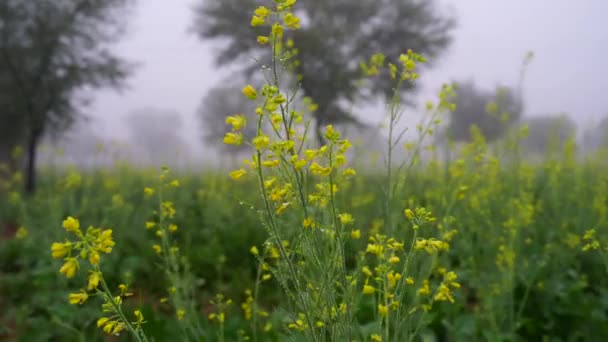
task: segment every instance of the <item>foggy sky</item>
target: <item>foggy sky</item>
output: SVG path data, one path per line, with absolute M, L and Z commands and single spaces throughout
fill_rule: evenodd
M 448 51 L 437 60 L 435 68 L 422 74 L 423 85 L 420 102 L 431 99 L 444 82 L 473 78 L 478 86 L 493 87 L 498 84 L 513 86 L 517 83 L 520 67 L 525 53 L 530 50 L 534 51 L 535 57 L 527 72 L 524 86 L 526 107 L 524 116 L 530 116 L 566 112 L 578 121 L 580 126 L 585 126 L 608 114 L 608 27 L 603 21 L 608 10 L 608 0 L 567 1 L 562 0 L 441 0 L 442 8 L 455 12 L 459 23 L 454 33 L 455 40 Z M 200 127 L 195 118 L 195 111 L 206 92 L 228 74 L 228 70 L 218 71 L 213 64 L 214 43 L 201 41 L 189 31 L 193 21 L 192 7 L 198 0 L 138 0 L 138 5 L 128 25 L 128 34 L 115 46 L 118 54 L 140 65 L 128 82 L 129 88 L 120 94 L 107 90 L 97 92 L 89 112 L 105 137 L 121 139 L 125 137 L 124 117 L 130 111 L 149 106 L 171 109 L 180 112 L 185 123 L 184 139 L 195 147 L 201 147 Z

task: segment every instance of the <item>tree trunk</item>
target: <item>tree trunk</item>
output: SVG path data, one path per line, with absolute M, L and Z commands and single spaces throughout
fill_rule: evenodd
M 36 155 L 39 139 L 41 135 L 37 130 L 32 130 L 28 138 L 27 145 L 27 152 L 25 168 L 26 168 L 25 173 L 25 194 L 33 194 L 36 189 Z
M 325 145 L 325 141 L 322 130 L 323 128 L 323 124 L 319 117 L 317 116 L 315 119 L 315 133 L 318 145 L 319 145 L 319 148 Z

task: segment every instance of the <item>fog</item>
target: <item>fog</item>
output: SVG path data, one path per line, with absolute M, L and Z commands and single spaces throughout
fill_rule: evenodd
M 605 57 L 608 46 L 608 27 L 603 21 L 608 9 L 608 2 L 603 0 L 575 1 L 525 0 L 496 1 L 478 0 L 442 0 L 441 5 L 443 10 L 455 12 L 458 22 L 452 45 L 435 63 L 434 69 L 423 72 L 419 102 L 434 98 L 442 83 L 454 80 L 474 79 L 479 86 L 492 87 L 498 84 L 516 86 L 523 58 L 527 51 L 534 51 L 535 57 L 526 74 L 524 85 L 525 118 L 565 112 L 582 127 L 590 126 L 608 113 L 608 103 L 604 94 L 608 86 L 608 61 Z M 132 77 L 128 80 L 128 88 L 119 94 L 113 90 L 101 91 L 95 94 L 90 116 L 98 127 L 98 135 L 107 139 L 124 139 L 129 135 L 125 122 L 126 113 L 146 107 L 160 107 L 180 113 L 182 122 L 180 135 L 195 155 L 200 156 L 210 151 L 202 142 L 199 122 L 195 118 L 195 112 L 206 92 L 230 74 L 230 69 L 217 69 L 213 62 L 215 42 L 201 42 L 190 30 L 193 20 L 193 0 L 140 0 L 128 25 L 128 33 L 115 47 L 117 53 L 139 65 Z

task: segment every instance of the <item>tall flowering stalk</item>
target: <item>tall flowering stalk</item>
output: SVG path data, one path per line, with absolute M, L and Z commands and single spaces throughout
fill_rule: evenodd
M 109 335 L 118 335 L 124 331 L 128 331 L 137 341 L 144 342 L 148 340 L 142 329 L 144 318 L 140 310 L 135 310 L 133 314 L 135 320 L 131 321 L 122 308 L 123 299 L 131 295 L 126 284 L 118 285 L 119 294 L 115 295 L 106 282 L 100 267 L 101 255 L 111 253 L 115 244 L 112 234 L 112 229 L 95 228 L 91 226 L 83 233 L 80 227 L 80 221 L 70 215 L 63 222 L 63 228 L 69 233 L 74 236 L 76 240 L 67 240 L 63 242 L 54 242 L 51 246 L 52 257 L 65 260 L 59 271 L 68 278 L 74 278 L 81 266 L 81 262 L 89 266 L 87 281 L 87 288 L 75 293 L 69 294 L 68 299 L 71 304 L 78 305 L 82 304 L 92 296 L 99 296 L 103 298 L 102 310 L 104 314 L 97 322 L 97 326 Z
M 405 215 L 413 224 L 414 234 L 408 251 L 403 240 L 376 231 L 372 234 L 364 251 L 351 250 L 362 236 L 355 217 L 340 205 L 340 189 L 348 186 L 356 171 L 348 166 L 346 153 L 353 145 L 330 124 L 324 131 L 325 145 L 312 149 L 307 143 L 307 126 L 297 105 L 297 92 L 284 91 L 282 71 L 298 63 L 293 41 L 284 39 L 285 31 L 299 29 L 301 20 L 292 12 L 296 0 L 275 0 L 272 7 L 259 6 L 251 18 L 251 26 L 269 26 L 268 34 L 257 38 L 257 42 L 271 48 L 270 68 L 263 68 L 266 82 L 259 87 L 248 85 L 243 88 L 243 95 L 257 103 L 257 135 L 250 141 L 244 141 L 241 131 L 247 124 L 245 116 L 233 115 L 225 120 L 232 129 L 223 139 L 226 144 L 249 144 L 253 152 L 251 159 L 245 160 L 242 168 L 232 171 L 229 176 L 237 181 L 251 173 L 257 178 L 263 203 L 261 219 L 269 235 L 262 252 L 255 245 L 251 251 L 258 258 L 263 272 L 258 282 L 275 278 L 291 302 L 285 309 L 288 318 L 287 329 L 294 334 L 301 333 L 310 341 L 339 340 L 353 340 L 361 337 L 357 315 L 361 302 L 371 295 L 377 303 L 376 319 L 380 333 L 370 336 L 375 341 L 387 341 L 406 330 L 408 338 L 413 338 L 424 323 L 424 316 L 415 313 L 429 311 L 435 301 L 454 301 L 451 290 L 459 287 L 454 272 L 443 271 L 443 280 L 432 290 L 428 273 L 414 280 L 410 269 L 419 250 L 435 256 L 450 247 L 448 243 L 434 238 L 424 239 L 417 237 L 418 228 L 436 221 L 424 207 Z M 401 56 L 398 63 L 389 65 L 390 77 L 396 81 L 396 93 L 402 83 L 419 77 L 414 71 L 416 64 L 425 62 L 422 56 L 409 51 Z M 367 75 L 373 75 L 384 66 L 384 56 L 378 54 L 362 66 Z M 390 150 L 394 147 L 392 128 L 398 118 L 397 105 L 394 99 L 395 109 L 391 114 Z M 389 234 L 399 233 L 397 226 L 404 228 L 408 222 L 402 218 L 399 223 L 391 224 Z M 416 282 L 422 285 L 415 299 L 409 297 Z M 418 319 L 406 329 L 402 316 L 408 321 L 414 314 Z M 248 308 L 256 306 L 256 295 L 247 304 Z M 355 266 L 347 259 L 354 253 L 357 257 Z M 314 110 L 315 104 L 308 98 L 307 109 Z M 389 154 L 389 181 L 392 167 Z M 388 192 L 395 191 L 390 182 Z

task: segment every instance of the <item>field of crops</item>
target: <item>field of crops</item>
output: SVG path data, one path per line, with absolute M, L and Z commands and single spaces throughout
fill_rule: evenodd
M 250 25 L 267 33 L 251 43 L 266 47 L 271 63 L 259 69 L 265 82 L 244 85 L 239 95 L 256 108 L 250 113 L 227 115 L 224 144 L 242 147 L 246 159 L 232 170 L 171 169 L 166 167 L 147 169 L 116 160 L 111 166 L 84 169 L 60 164 L 38 168 L 38 187 L 24 186 L 24 174 L 8 165 L 0 165 L 0 340 L 15 341 L 445 341 L 608 341 L 608 153 L 581 153 L 574 139 L 557 139 L 542 157 L 531 157 L 521 143 L 530 130 L 515 124 L 488 142 L 474 125 L 465 139 L 433 147 L 428 143 L 455 111 L 456 87 L 445 84 L 435 100 L 427 102 L 419 123 L 399 122 L 407 108 L 399 95 L 416 81 L 425 57 L 408 49 L 393 60 L 378 52 L 359 64 L 365 77 L 386 77 L 388 100 L 382 155 L 371 162 L 328 118 L 332 113 L 311 114 L 323 106 L 297 93 L 300 78 L 284 76 L 300 64 L 293 41 L 283 40 L 284 32 L 300 29 L 300 19 L 293 12 L 294 0 L 275 0 L 271 9 L 260 5 L 252 14 Z M 497 99 L 485 105 L 484 118 L 509 123 L 509 110 Z M 16 148 L 12 164 L 20 164 L 22 149 Z
M 380 236 L 390 236 L 405 244 L 402 251 L 395 250 L 394 255 L 412 257 L 407 275 L 398 280 L 412 289 L 405 292 L 402 302 L 420 329 L 404 328 L 411 336 L 432 337 L 442 340 L 574 340 L 601 341 L 608 337 L 608 268 L 607 259 L 608 170 L 604 162 L 578 161 L 566 151 L 560 158 L 533 165 L 518 160 L 503 164 L 478 141 L 465 147 L 461 157 L 447 164 L 431 162 L 412 166 L 408 171 L 393 175 L 400 189 L 389 204 L 384 199 L 385 174 L 360 174 L 342 184 L 335 197 L 335 207 L 353 215 L 344 221 L 344 267 L 355 283 L 357 309 L 352 311 L 353 339 L 366 340 L 384 329 L 377 307 L 384 297 L 380 289 L 368 295 L 364 284 L 381 289 L 384 280 L 375 278 L 384 262 L 371 246 L 392 246 Z M 16 190 L 21 180 L 16 176 L 0 206 L 2 229 L 0 251 L 1 337 L 30 341 L 94 341 L 104 335 L 95 325 L 102 314 L 102 295 L 93 296 L 80 305 L 69 304 L 68 293 L 77 293 L 87 282 L 86 256 L 73 278 L 68 279 L 58 272 L 62 262 L 51 258 L 51 243 L 75 239 L 61 224 L 69 216 L 79 219 L 82 230 L 89 226 L 111 229 L 115 245 L 110 254 L 103 254 L 99 265 L 110 291 L 125 294 L 122 304 L 126 313 L 139 308 L 144 318 L 143 330 L 159 342 L 197 329 L 209 341 L 221 335 L 229 342 L 252 337 L 255 331 L 257 340 L 283 340 L 295 332 L 294 338 L 306 336 L 290 325 L 296 309 L 276 278 L 281 271 L 276 248 L 264 248 L 266 242 L 273 245 L 261 220 L 263 202 L 255 179 L 232 180 L 224 173 L 179 174 L 157 170 L 144 171 L 118 165 L 114 170 L 77 173 L 44 170 L 39 191 L 33 198 L 23 198 Z M 304 254 L 301 233 L 318 243 L 337 237 L 321 227 L 304 227 L 299 216 L 288 211 L 280 217 L 284 239 L 301 245 L 287 248 L 293 260 Z M 162 252 L 174 244 L 179 248 L 178 272 L 167 271 Z M 456 273 L 458 286 L 451 287 L 444 300 L 435 294 L 447 271 Z M 416 245 L 413 234 L 421 238 L 443 242 L 435 248 Z M 177 285 L 186 302 L 167 300 Z M 253 254 L 278 268 L 263 270 Z M 119 284 L 129 285 L 127 290 L 119 290 Z M 328 316 L 323 323 L 327 327 L 332 320 Z M 181 325 L 187 318 L 192 327 Z M 225 296 L 218 303 L 217 294 Z

